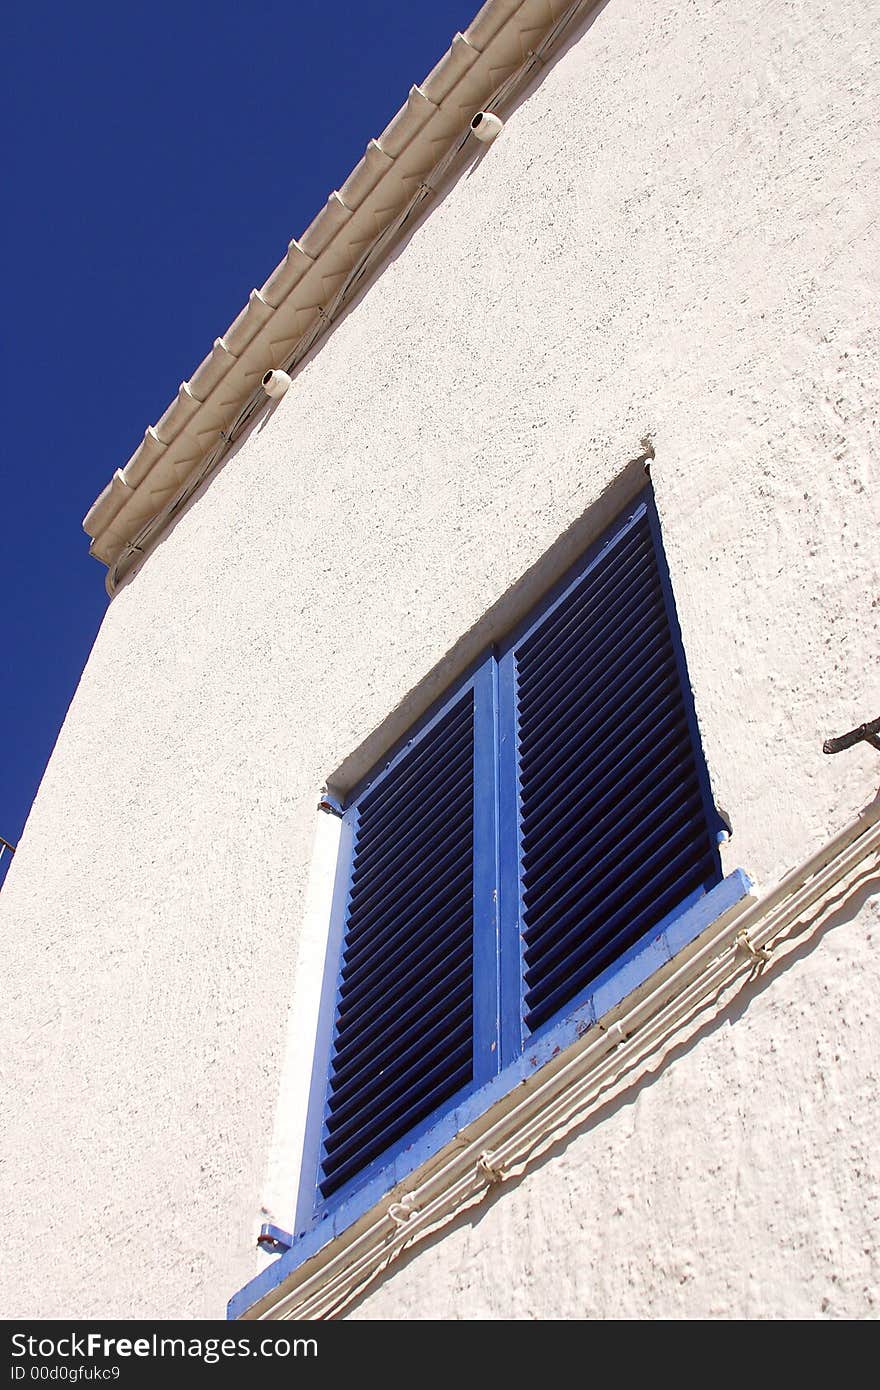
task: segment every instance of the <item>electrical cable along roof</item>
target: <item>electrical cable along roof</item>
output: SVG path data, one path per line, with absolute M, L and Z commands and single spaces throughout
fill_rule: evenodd
M 387 252 L 398 230 L 450 169 L 469 139 L 472 118 L 484 108 L 500 107 L 527 82 L 568 27 L 596 6 L 593 0 L 488 0 L 465 31 L 455 35 L 449 49 L 421 83 L 412 87 L 406 101 L 379 137 L 369 141 L 363 157 L 298 239 L 292 240 L 285 256 L 213 346 L 122 469 L 118 469 L 84 518 L 83 527 L 92 539 L 90 553 L 109 567 L 107 586 L 110 592 L 144 555 L 178 509 L 212 471 L 264 399 L 259 385 L 267 369 L 295 367 Z

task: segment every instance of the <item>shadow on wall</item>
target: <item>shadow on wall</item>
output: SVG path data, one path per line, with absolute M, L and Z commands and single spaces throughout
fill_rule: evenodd
M 688 1037 L 670 1047 L 636 1059 L 609 1086 L 615 1093 L 530 1165 L 526 1173 L 487 1189 L 487 1195 L 479 1204 L 460 1213 L 443 1228 L 401 1255 L 389 1269 L 347 1305 L 341 1316 L 362 1305 L 382 1284 L 410 1265 L 424 1251 L 437 1245 L 454 1231 L 468 1227 L 476 1229 L 497 1202 L 534 1173 L 555 1162 L 573 1143 L 595 1130 L 636 1100 L 668 1067 L 695 1049 L 701 1041 L 725 1027 L 734 1026 L 777 979 L 812 954 L 828 933 L 855 921 L 872 896 L 880 892 L 880 865 L 872 864 L 842 888 L 840 893 L 824 902 L 816 913 L 799 920 L 775 939 L 774 951 L 790 946 L 783 958 L 772 958 L 769 970 L 757 963 L 751 973 L 737 986 L 735 995 L 722 1005 L 720 996 L 731 988 L 723 985 L 718 994 L 698 1005 L 694 1015 L 678 1027 L 693 1027 Z M 639 1074 L 620 1090 L 622 1078 L 638 1070 Z M 698 1023 L 699 1016 L 711 1011 L 711 1016 Z

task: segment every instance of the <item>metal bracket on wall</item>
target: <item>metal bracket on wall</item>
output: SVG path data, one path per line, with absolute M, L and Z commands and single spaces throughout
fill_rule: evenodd
M 266 1254 L 279 1255 L 285 1253 L 291 1248 L 293 1241 L 293 1236 L 280 1228 L 270 1223 L 263 1223 L 256 1243 Z
M 857 728 L 847 733 L 837 737 L 828 739 L 823 743 L 823 753 L 828 754 L 835 754 L 851 747 L 862 741 L 866 742 L 880 752 L 880 717 L 869 722 L 864 723 Z

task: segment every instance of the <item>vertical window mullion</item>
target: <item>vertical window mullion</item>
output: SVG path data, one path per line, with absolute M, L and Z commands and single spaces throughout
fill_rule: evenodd
M 499 1045 L 500 996 L 498 962 L 499 938 L 498 849 L 498 730 L 497 667 L 494 655 L 490 655 L 474 676 L 474 907 L 473 914 L 474 1084 L 479 1087 L 496 1075 L 501 1067 L 501 1049 Z
M 511 648 L 498 661 L 498 755 L 499 811 L 498 839 L 499 891 L 500 1054 L 503 1067 L 521 1054 L 524 1040 L 522 989 L 523 982 L 520 842 L 517 733 L 516 726 L 516 674 L 514 652 Z

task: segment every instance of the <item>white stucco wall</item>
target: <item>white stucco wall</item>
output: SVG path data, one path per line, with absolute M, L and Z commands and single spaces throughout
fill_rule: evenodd
M 490 607 L 601 494 L 650 435 L 664 535 L 716 800 L 734 823 L 728 860 L 768 883 L 848 820 L 878 783 L 878 755 L 867 747 L 823 758 L 821 740 L 877 713 L 877 466 L 870 462 L 878 404 L 876 111 L 880 97 L 874 1 L 610 2 L 510 117 L 503 135 L 455 184 L 110 607 L 56 747 L 0 900 L 6 971 L 2 1017 L 4 1202 L 0 1311 L 5 1316 L 222 1316 L 227 1297 L 252 1275 L 314 832 L 316 791 Z M 732 1007 L 657 1077 L 483 1211 L 393 1273 L 357 1309 L 358 1316 L 866 1315 L 876 1311 L 878 1244 L 877 912 L 863 893 L 841 921 L 742 1008 Z

